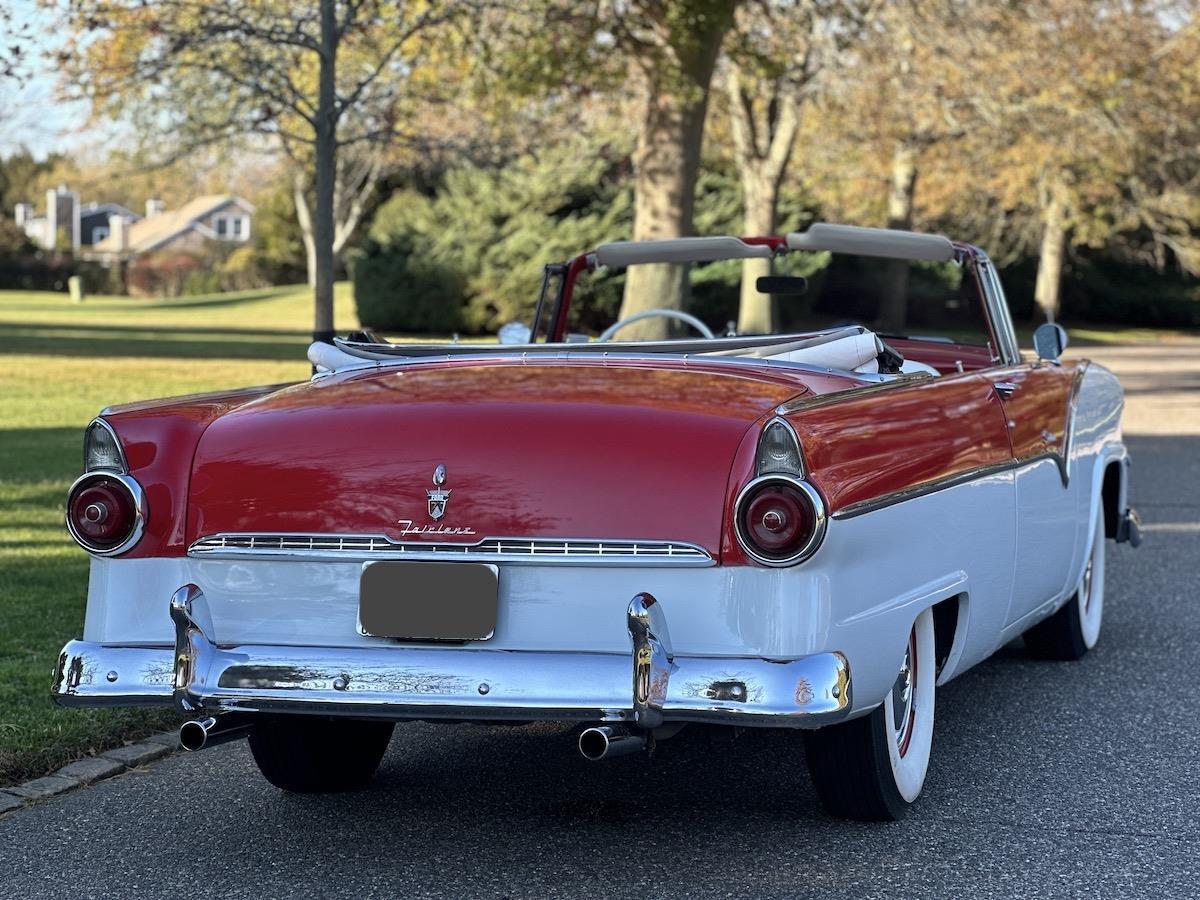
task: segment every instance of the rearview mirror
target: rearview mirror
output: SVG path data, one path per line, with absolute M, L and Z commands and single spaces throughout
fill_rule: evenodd
M 807 279 L 797 276 L 759 276 L 756 281 L 756 288 L 759 293 L 777 295 L 785 295 L 798 296 L 804 294 L 807 289 Z
M 1032 336 L 1035 350 L 1039 359 L 1057 363 L 1068 344 L 1068 336 L 1066 331 L 1062 326 L 1055 323 L 1044 323 L 1037 328 Z

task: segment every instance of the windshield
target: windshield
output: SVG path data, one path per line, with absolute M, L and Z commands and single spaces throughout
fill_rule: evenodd
M 743 261 L 733 260 L 687 264 L 684 310 L 705 324 L 714 335 L 745 333 L 797 334 L 861 324 L 880 336 L 988 348 L 993 343 L 973 266 L 957 262 L 917 262 L 821 252 L 792 252 L 772 260 L 771 277 L 756 284 L 769 299 L 771 328 L 737 331 Z M 575 341 L 595 339 L 618 322 L 629 269 L 602 269 L 581 273 L 574 286 L 566 321 L 566 333 Z M 694 340 L 700 336 L 695 327 L 676 320 L 666 320 L 668 339 Z M 545 337 L 554 307 L 555 281 L 545 305 L 539 337 Z M 630 339 L 617 330 L 610 340 Z M 650 299 L 641 308 L 660 306 Z

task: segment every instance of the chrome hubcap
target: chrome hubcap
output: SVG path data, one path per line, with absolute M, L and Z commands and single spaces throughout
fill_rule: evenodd
M 915 641 L 916 635 L 915 628 L 911 635 L 902 665 L 892 691 L 892 709 L 894 733 L 899 754 L 902 758 L 907 751 L 911 739 L 915 714 L 913 699 L 916 664 Z

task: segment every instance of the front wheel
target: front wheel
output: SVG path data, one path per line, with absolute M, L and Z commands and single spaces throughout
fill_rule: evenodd
M 1105 570 L 1105 522 L 1102 514 L 1098 514 L 1091 551 L 1079 586 L 1074 596 L 1054 614 L 1030 628 L 1023 635 L 1026 648 L 1030 655 L 1040 659 L 1069 661 L 1080 659 L 1098 643 L 1102 623 Z
M 253 757 L 262 775 L 273 785 L 287 791 L 305 793 L 334 792 L 364 787 L 373 776 L 386 750 L 394 728 L 394 723 L 340 718 L 321 719 L 303 715 L 290 716 L 265 717 L 251 732 L 248 739 Z
M 814 786 L 826 810 L 833 816 L 864 821 L 888 821 L 902 818 L 919 796 L 925 780 L 932 748 L 936 670 L 933 610 L 925 610 L 914 623 L 897 678 L 885 701 L 868 716 L 805 733 L 806 758 Z

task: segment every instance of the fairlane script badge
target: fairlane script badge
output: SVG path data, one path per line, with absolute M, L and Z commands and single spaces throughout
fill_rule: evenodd
M 442 488 L 446 480 L 446 469 L 444 465 L 438 465 L 433 474 L 434 490 L 426 490 L 428 501 L 428 514 L 434 521 L 439 520 L 445 515 L 451 490 Z M 415 524 L 411 519 L 401 519 L 396 522 L 401 527 L 400 536 L 417 535 L 458 535 L 469 536 L 477 534 L 472 527 L 448 527 L 444 525 Z

